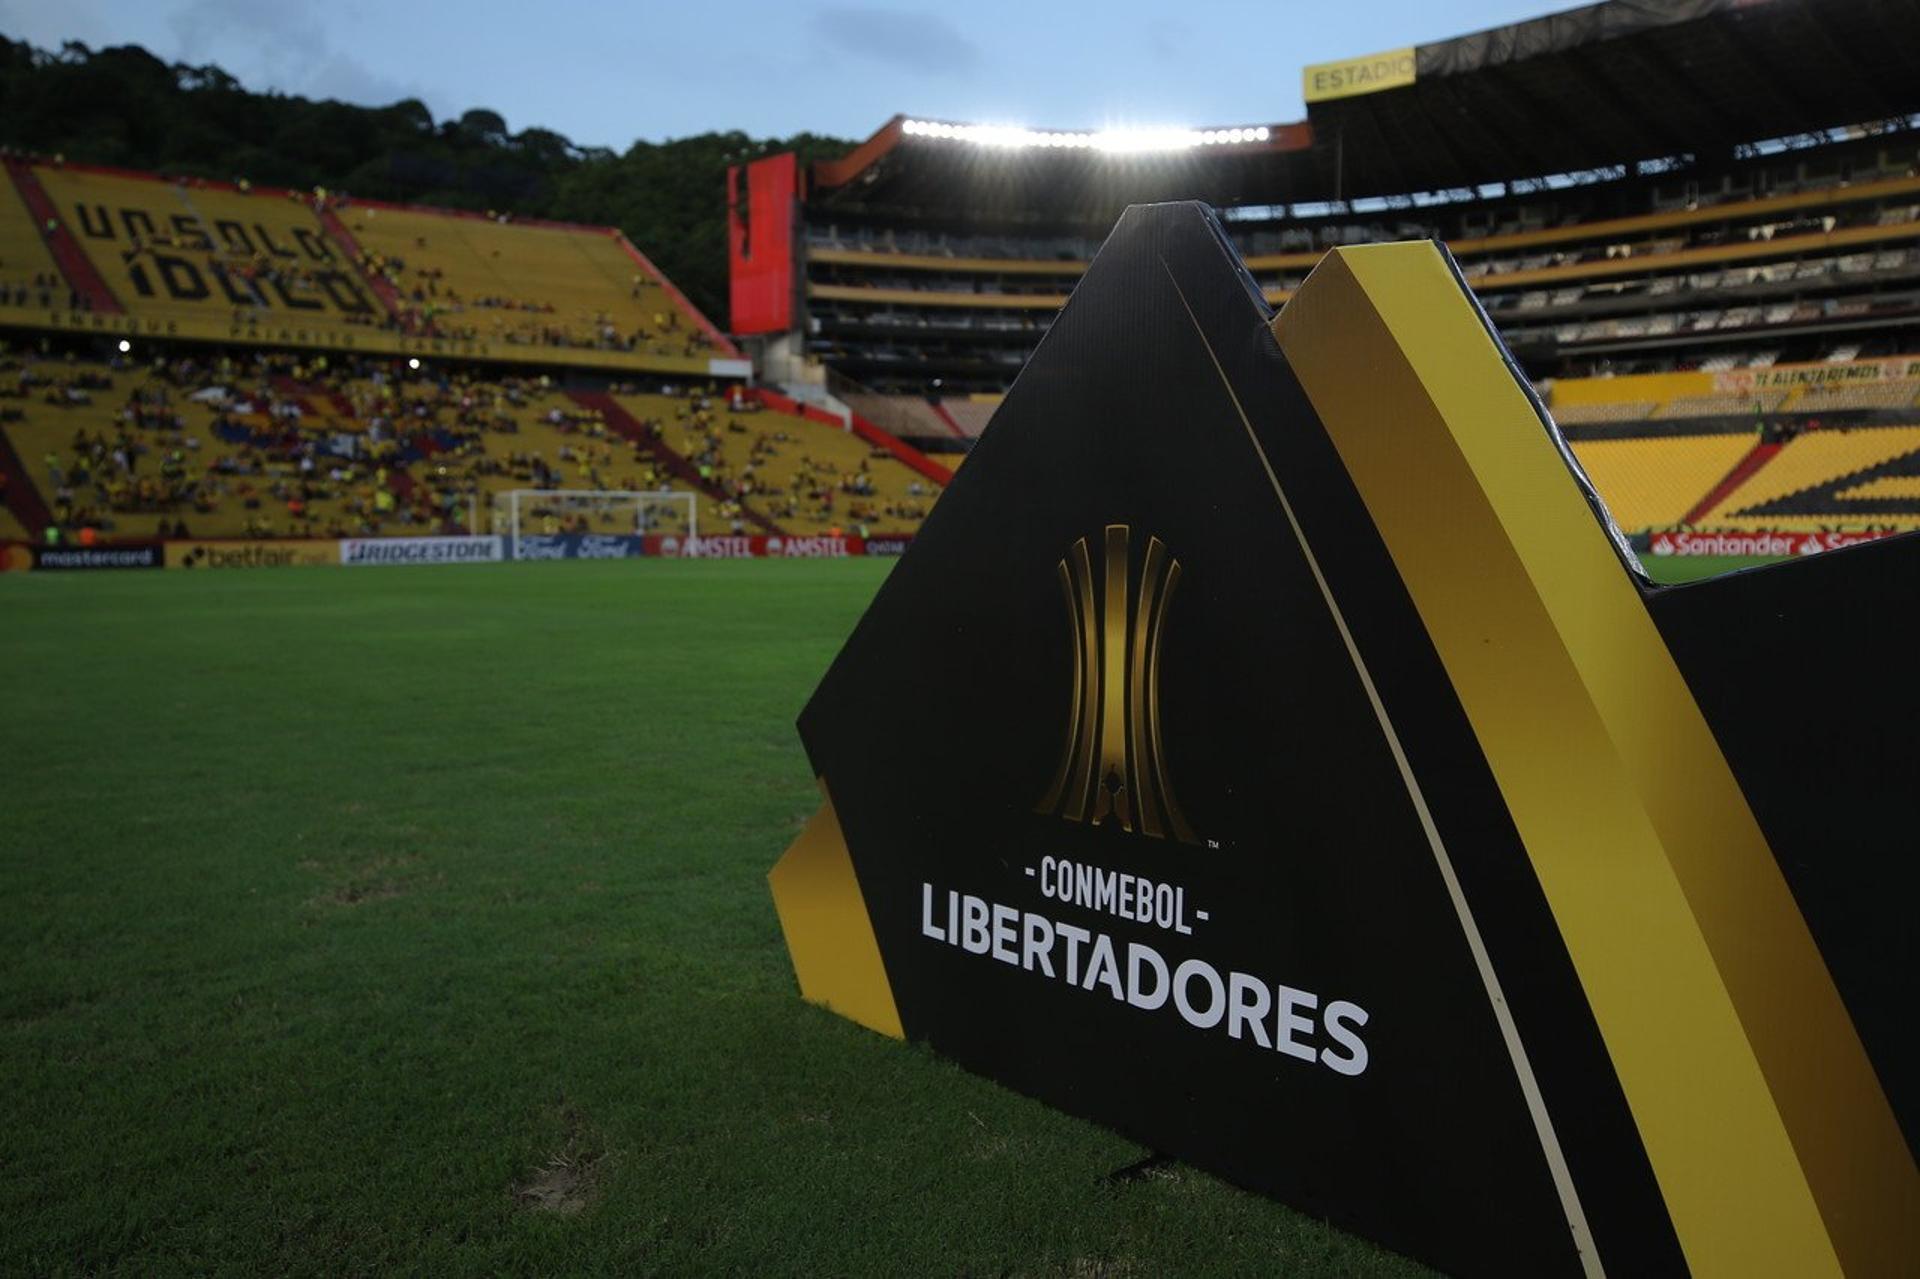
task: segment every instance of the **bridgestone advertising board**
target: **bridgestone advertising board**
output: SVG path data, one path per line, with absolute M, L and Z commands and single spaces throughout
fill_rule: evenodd
M 412 538 L 343 539 L 339 543 L 339 562 L 346 566 L 435 565 L 497 562 L 504 559 L 504 540 L 498 536 L 430 536 Z
M 1682 588 L 1650 585 L 1440 246 L 1423 243 L 1336 249 L 1274 316 L 1211 215 L 1195 204 L 1129 210 L 800 716 L 800 733 L 825 802 L 770 877 L 802 995 L 886 1035 L 922 1040 L 974 1071 L 1453 1273 L 1536 1276 L 1913 1274 L 1920 1266 L 1920 1185 L 1912 1153 L 1919 1085 L 1911 780 L 1885 726 L 1920 722 L 1915 662 L 1920 537 L 1895 537 Z

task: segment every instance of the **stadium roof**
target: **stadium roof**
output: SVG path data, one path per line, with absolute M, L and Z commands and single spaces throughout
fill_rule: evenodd
M 1110 220 L 1127 203 L 1194 197 L 1219 206 L 1272 205 L 1461 190 L 1621 166 L 1714 164 L 1742 147 L 1920 114 L 1920 86 L 1911 51 L 1920 46 L 1920 0 L 1608 0 L 1443 42 L 1305 68 L 1308 121 L 1265 125 L 1265 140 L 1225 141 L 1215 129 L 1171 137 L 1164 149 L 1073 140 L 1087 136 L 939 125 L 896 117 L 845 159 L 814 166 L 811 189 L 818 204 L 892 214 L 1073 222 Z

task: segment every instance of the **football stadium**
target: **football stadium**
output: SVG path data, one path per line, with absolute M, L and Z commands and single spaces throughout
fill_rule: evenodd
M 1298 66 L 1304 117 L 1094 130 L 895 114 L 862 139 L 710 137 L 610 152 L 472 113 L 306 101 L 128 47 L 0 45 L 0 718 L 8 761 L 0 844 L 0 1270 L 9 1273 L 432 1273 L 1910 1275 L 1920 1269 L 1920 1056 L 1910 762 L 1920 550 L 1920 12 L 1913 0 L 1606 0 L 1452 38 Z

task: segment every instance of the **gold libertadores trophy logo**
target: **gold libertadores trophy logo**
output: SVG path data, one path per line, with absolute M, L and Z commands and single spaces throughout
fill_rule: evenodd
M 1162 644 L 1169 605 L 1181 575 L 1180 565 L 1157 536 L 1149 538 L 1139 574 L 1132 573 L 1129 525 L 1111 523 L 1104 528 L 1102 563 L 1097 574 L 1088 538 L 1077 539 L 1056 567 L 1072 638 L 1073 671 L 1067 728 L 1056 773 L 1038 809 L 1071 821 L 1116 824 L 1125 831 L 1197 844 L 1167 780 L 1158 693 Z

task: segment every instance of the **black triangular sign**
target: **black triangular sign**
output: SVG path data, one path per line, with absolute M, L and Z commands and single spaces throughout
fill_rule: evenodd
M 775 892 L 805 994 L 877 1028 L 925 1040 L 974 1071 L 1452 1271 L 1517 1274 L 1672 1273 L 1720 1259 L 1710 1203 L 1664 1193 L 1644 1136 L 1655 1113 L 1686 1098 L 1629 1054 L 1655 1033 L 1617 990 L 1608 925 L 1576 891 L 1584 855 L 1537 832 L 1562 819 L 1526 757 L 1524 710 L 1502 705 L 1493 645 L 1551 684 L 1600 668 L 1577 649 L 1530 659 L 1534 617 L 1559 607 L 1546 587 L 1477 631 L 1436 615 L 1455 580 L 1386 514 L 1387 476 L 1422 436 L 1387 419 L 1372 437 L 1336 418 L 1447 418 L 1446 366 L 1414 378 L 1396 352 L 1417 342 L 1368 272 L 1405 272 L 1434 297 L 1470 365 L 1556 475 L 1594 588 L 1647 622 L 1637 583 L 1440 250 L 1388 245 L 1397 258 L 1330 258 L 1277 325 L 1206 209 L 1168 205 L 1130 209 L 1098 256 L 907 555 L 886 582 L 802 714 L 800 731 L 830 807 L 775 874 Z M 1655 811 L 1625 842 L 1680 859 L 1683 822 Z M 1649 915 L 1647 946 L 1689 954 L 1691 923 Z M 1701 1033 L 1700 1062 L 1740 1049 L 1715 1024 Z M 1347 402 L 1329 377 L 1337 360 L 1371 400 Z M 1692 1154 L 1658 1149 L 1678 1178 Z

